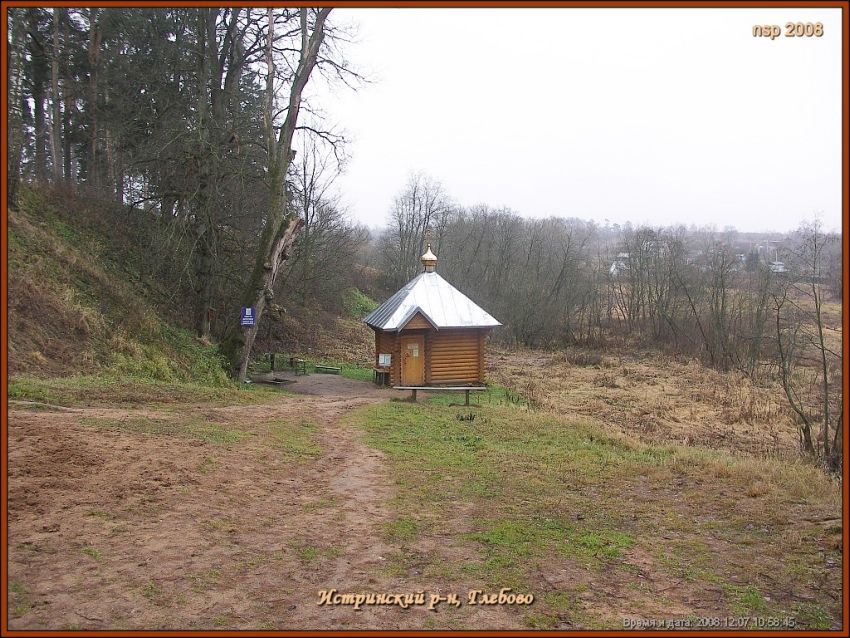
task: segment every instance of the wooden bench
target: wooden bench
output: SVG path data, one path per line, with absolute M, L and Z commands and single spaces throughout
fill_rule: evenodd
M 290 367 L 294 370 L 296 375 L 300 374 L 307 375 L 306 361 L 303 359 L 292 357 L 289 358 Z
M 405 390 L 411 390 L 412 394 L 411 397 L 412 401 L 416 401 L 417 395 L 417 391 L 465 391 L 465 405 L 469 407 L 470 403 L 469 400 L 470 392 L 477 392 L 489 390 L 487 386 L 394 386 L 394 389 Z
M 373 367 L 373 376 L 374 382 L 378 385 L 384 386 L 388 386 L 390 382 L 390 369 L 385 367 Z
M 339 367 L 324 365 L 316 364 L 315 369 L 317 373 L 336 374 L 341 374 L 341 368 Z

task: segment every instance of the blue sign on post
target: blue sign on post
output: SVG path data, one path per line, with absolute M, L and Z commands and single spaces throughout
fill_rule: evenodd
M 255 309 L 252 307 L 242 307 L 240 317 L 240 326 L 251 326 L 255 325 Z

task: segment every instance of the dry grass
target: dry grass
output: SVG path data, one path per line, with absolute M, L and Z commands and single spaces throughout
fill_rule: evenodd
M 755 385 L 744 375 L 714 371 L 695 360 L 683 361 L 652 351 L 602 355 L 568 351 L 554 354 L 536 351 L 510 351 L 495 349 L 491 358 L 491 380 L 515 390 L 532 392 L 537 403 L 548 410 L 563 415 L 584 415 L 604 424 L 607 429 L 649 442 L 707 446 L 737 452 L 743 451 L 772 456 L 794 457 L 799 446 L 796 426 L 785 404 L 781 389 L 777 384 Z

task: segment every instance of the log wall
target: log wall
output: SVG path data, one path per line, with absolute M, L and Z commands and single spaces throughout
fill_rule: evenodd
M 466 384 L 483 381 L 481 374 L 481 360 L 483 355 L 480 336 L 481 331 L 477 329 L 445 329 L 435 332 L 431 336 L 430 361 L 431 382 L 435 385 L 442 385 L 456 383 Z
M 400 385 L 401 381 L 400 359 L 401 355 L 399 336 L 409 334 L 425 334 L 425 385 L 443 385 L 481 383 L 486 382 L 487 356 L 487 339 L 490 329 L 444 329 L 437 331 L 431 328 L 425 329 L 406 329 L 400 333 L 375 331 L 376 345 L 374 364 L 378 365 L 378 353 L 392 353 L 392 362 L 390 372 L 390 385 Z

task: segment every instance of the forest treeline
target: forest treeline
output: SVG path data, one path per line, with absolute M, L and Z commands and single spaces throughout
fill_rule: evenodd
M 317 108 L 306 89 L 308 81 L 355 84 L 360 76 L 348 66 L 342 46 L 349 34 L 328 20 L 331 8 L 54 8 L 33 7 L 8 9 L 8 202 L 13 205 L 21 181 L 35 181 L 111 199 L 120 206 L 156 218 L 157 230 L 148 237 L 151 257 L 167 285 L 172 286 L 200 336 L 219 339 L 234 375 L 244 379 L 258 325 L 244 327 L 215 317 L 221 311 L 229 317 L 241 306 L 253 306 L 259 318 L 276 305 L 274 294 L 297 236 L 304 246 L 299 264 L 307 281 L 314 270 L 305 252 L 322 249 L 312 230 L 332 227 L 337 248 L 345 248 L 344 234 L 356 232 L 342 220 L 332 198 L 323 199 L 315 164 L 327 149 L 334 153 L 342 140 L 313 115 Z
M 438 180 L 413 173 L 388 208 L 386 228 L 374 235 L 345 214 L 343 194 L 333 186 L 345 154 L 345 139 L 320 119 L 315 95 L 305 90 L 309 81 L 354 86 L 362 79 L 344 57 L 350 34 L 331 20 L 330 9 L 244 8 L 25 8 L 9 8 L 8 51 L 8 203 L 13 206 L 23 183 L 33 183 L 111 202 L 101 222 L 121 226 L 127 238 L 145 250 L 144 273 L 185 310 L 180 320 L 201 337 L 219 342 L 235 376 L 244 376 L 257 328 L 239 327 L 239 306 L 254 306 L 263 322 L 274 321 L 293 304 L 340 313 L 355 290 L 380 301 L 421 271 L 419 257 L 430 240 L 439 258 L 437 271 L 504 323 L 493 339 L 529 347 L 655 347 L 695 357 L 720 370 L 735 370 L 753 379 L 778 378 L 800 423 L 801 447 L 836 468 L 841 448 L 840 337 L 828 310 L 842 292 L 840 238 L 811 222 L 794 233 L 770 236 L 680 227 L 612 227 L 572 218 L 527 219 L 517 212 L 488 205 L 457 206 Z

